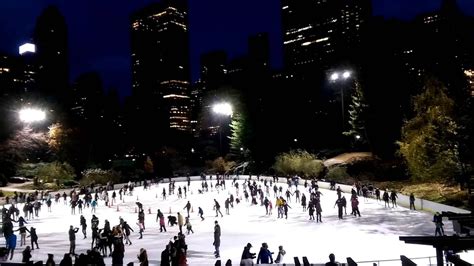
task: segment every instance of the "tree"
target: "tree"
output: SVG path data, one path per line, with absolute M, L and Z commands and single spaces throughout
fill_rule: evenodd
M 222 157 L 218 157 L 218 158 L 211 162 L 209 160 L 208 164 L 210 168 L 211 167 L 213 171 L 220 174 L 224 174 L 229 171 L 235 167 L 235 162 L 231 161 L 227 161 L 223 158 Z
M 348 121 L 350 128 L 348 131 L 343 132 L 343 135 L 350 137 L 352 142 L 354 146 L 359 145 L 364 145 L 368 144 L 368 137 L 366 133 L 366 129 L 367 113 L 368 106 L 365 99 L 364 94 L 359 82 L 355 81 L 355 90 L 351 98 L 351 103 L 349 107 L 349 121 Z
M 151 175 L 154 171 L 154 167 L 153 162 L 150 157 L 151 156 L 147 156 L 147 157 L 144 163 L 144 170 L 146 174 Z
M 403 124 L 401 141 L 398 142 L 399 148 L 399 152 L 406 162 L 413 179 L 423 181 L 440 179 L 443 180 L 456 178 L 459 173 L 460 165 L 457 137 L 458 133 L 458 125 L 454 119 L 454 101 L 447 96 L 445 87 L 438 81 L 434 79 L 430 79 L 426 81 L 422 94 L 413 97 L 413 103 L 414 117 Z
M 32 128 L 27 126 L 15 132 L 13 136 L 0 144 L 0 173 L 7 177 L 13 176 L 16 172 L 18 165 L 26 160 L 35 161 L 39 158 L 44 159 L 48 156 L 47 139 L 45 134 L 41 132 L 35 132 Z
M 75 171 L 73 167 L 67 163 L 62 163 L 55 161 L 56 162 L 48 163 L 39 166 L 37 170 L 37 177 L 45 182 L 52 182 L 55 180 L 73 180 L 75 177 Z
M 49 148 L 54 154 L 57 160 L 62 161 L 72 161 L 72 158 L 77 157 L 78 153 L 74 152 L 75 147 L 78 150 L 77 143 L 74 143 L 74 138 L 78 136 L 74 136 L 74 131 L 70 128 L 68 128 L 61 123 L 53 123 L 49 128 L 47 141 Z M 80 148 L 84 148 L 83 146 Z M 76 147 L 73 146 L 76 145 Z
M 233 116 L 232 121 L 230 125 L 231 130 L 230 143 L 231 153 L 236 155 L 240 154 L 239 158 L 246 160 L 250 160 L 251 155 L 251 151 L 249 149 L 250 144 L 249 141 L 250 129 L 247 123 L 246 117 L 244 113 L 238 113 Z
M 273 168 L 276 172 L 285 175 L 293 175 L 297 174 L 306 177 L 317 177 L 321 175 L 324 171 L 325 167 L 322 161 L 317 159 L 315 155 L 303 150 L 293 150 L 287 153 L 283 153 L 277 156 Z
M 120 182 L 121 179 L 119 173 L 116 172 L 111 170 L 104 170 L 97 168 L 93 168 L 95 169 L 87 169 L 82 172 L 83 177 L 82 178 L 80 182 L 84 185 L 96 184 L 100 184 L 105 185 L 109 182 L 116 183 Z

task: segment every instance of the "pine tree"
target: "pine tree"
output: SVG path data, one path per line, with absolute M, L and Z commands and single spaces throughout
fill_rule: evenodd
M 250 155 L 249 144 L 249 140 L 250 130 L 247 124 L 246 116 L 242 113 L 237 113 L 232 117 L 232 121 L 230 125 L 231 130 L 230 143 L 231 153 L 235 155 L 240 154 L 241 159 L 245 159 L 245 160 L 249 159 Z
M 359 82 L 356 82 L 354 92 L 351 97 L 351 103 L 349 107 L 349 121 L 348 121 L 350 128 L 348 131 L 343 132 L 343 135 L 351 137 L 351 139 L 355 145 L 365 145 L 369 142 L 366 131 L 367 110 L 368 106 L 365 100 L 364 94 L 361 87 Z

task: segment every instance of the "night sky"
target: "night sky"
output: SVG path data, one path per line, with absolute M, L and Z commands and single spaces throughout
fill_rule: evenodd
M 56 4 L 64 16 L 68 25 L 71 80 L 73 80 L 81 73 L 89 71 L 99 71 L 105 82 L 105 86 L 118 88 L 122 96 L 128 95 L 131 87 L 129 24 L 129 17 L 132 12 L 156 0 L 0 0 L 0 52 L 17 53 L 18 45 L 30 40 L 37 17 L 48 4 Z M 225 49 L 232 58 L 246 53 L 248 35 L 260 32 L 270 32 L 272 65 L 277 68 L 282 66 L 281 39 L 280 0 L 227 0 L 223 1 L 209 0 L 190 0 L 190 36 L 192 79 L 197 80 L 199 69 L 199 58 L 202 53 L 218 49 Z M 373 15 L 382 15 L 389 18 L 409 19 L 420 13 L 437 9 L 442 0 L 373 0 Z M 474 15 L 474 0 L 457 0 L 460 6 L 466 13 Z

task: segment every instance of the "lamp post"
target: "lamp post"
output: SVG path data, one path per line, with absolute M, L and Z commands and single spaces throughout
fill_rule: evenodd
M 222 102 L 224 103 L 218 103 L 213 105 L 213 109 L 212 109 L 214 113 L 220 116 L 228 117 L 232 117 L 233 113 L 233 110 L 232 105 L 226 102 Z M 219 151 L 222 156 L 222 123 L 223 122 L 219 123 Z
M 342 129 L 344 132 L 345 122 L 345 115 L 344 96 L 344 91 L 343 86 L 341 83 L 350 78 L 352 73 L 347 70 L 345 70 L 341 72 L 333 72 L 330 76 L 330 81 L 334 83 L 338 82 L 339 84 L 340 91 L 341 95 L 341 103 L 342 121 Z

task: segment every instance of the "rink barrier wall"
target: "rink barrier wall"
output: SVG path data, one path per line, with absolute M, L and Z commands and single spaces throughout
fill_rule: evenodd
M 463 209 L 434 202 L 432 201 L 426 200 L 419 198 L 415 198 L 415 206 L 416 210 L 421 210 L 434 213 L 437 212 L 448 212 L 448 211 L 456 213 L 471 213 L 470 211 Z M 404 207 L 409 208 L 410 203 L 409 196 L 397 193 L 397 204 Z M 336 183 L 336 189 L 339 185 L 342 191 L 350 195 L 353 186 L 341 184 Z M 249 175 L 238 175 L 240 176 L 231 175 L 229 179 L 225 180 L 231 180 L 235 178 L 239 180 L 248 180 Z M 318 186 L 325 189 L 330 190 L 330 183 L 323 181 L 317 181 Z M 187 177 L 175 177 L 171 180 L 179 182 L 187 182 Z M 287 180 L 286 177 L 278 177 L 278 183 L 282 183 L 286 184 Z M 191 181 L 201 181 L 201 176 L 190 176 Z M 273 176 L 260 176 L 260 179 L 271 179 L 272 181 Z M 300 178 L 298 184 L 303 187 L 305 180 Z M 169 180 L 167 177 L 160 182 L 168 182 Z M 257 176 L 252 174 L 252 180 L 256 180 Z M 212 181 L 215 181 L 216 175 L 212 175 L 213 177 Z M 381 189 L 381 197 L 382 197 L 384 190 Z M 206 175 L 206 180 L 209 180 L 209 175 Z M 308 184 L 310 184 L 310 180 L 308 180 Z

